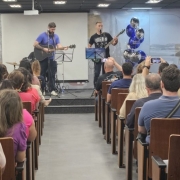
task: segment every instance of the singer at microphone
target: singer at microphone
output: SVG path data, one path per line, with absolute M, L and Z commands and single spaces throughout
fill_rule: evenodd
M 113 39 L 111 35 L 109 33 L 105 32 L 102 33 L 103 29 L 103 23 L 101 22 L 96 22 L 96 27 L 95 25 L 96 31 L 96 33 L 90 37 L 89 43 L 88 47 L 90 48 L 94 43 L 95 48 L 103 48 L 112 40 L 113 40 L 112 45 L 114 45 L 115 46 L 118 42 L 117 36 Z M 97 59 L 95 60 L 94 61 L 94 87 L 96 87 L 97 80 L 100 74 L 101 70 L 101 65 L 102 67 L 102 71 L 103 75 L 105 73 L 104 68 L 104 64 L 105 63 L 101 62 L 101 59 Z M 106 58 L 110 57 L 110 50 L 108 46 L 105 50 L 105 54 L 104 58 Z

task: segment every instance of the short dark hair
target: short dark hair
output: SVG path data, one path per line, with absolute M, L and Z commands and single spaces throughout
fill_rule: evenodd
M 152 73 L 150 74 L 145 77 L 145 81 L 146 87 L 152 90 L 156 91 L 157 90 L 161 90 L 160 84 L 161 80 L 161 78 L 159 74 L 155 73 Z
M 9 74 L 8 78 L 11 82 L 14 89 L 20 89 L 22 85 L 24 82 L 24 76 L 20 71 L 16 70 L 15 70 Z
M 56 28 L 56 24 L 54 22 L 50 22 L 48 25 L 49 28 Z
M 30 72 L 32 75 L 32 70 L 30 60 L 29 61 L 27 57 L 23 58 L 20 62 L 20 63 L 19 67 L 23 67 L 24 68 Z
M 7 89 L 14 89 L 12 84 L 10 80 L 6 79 L 2 81 L 0 85 L 0 90 Z
M 20 71 L 24 76 L 24 83 L 21 89 L 22 92 L 26 92 L 27 91 L 30 86 L 31 88 L 31 84 L 30 84 L 32 80 L 32 76 L 29 72 L 29 71 L 22 67 L 18 68 L 17 71 Z
M 128 75 L 127 76 L 132 74 L 133 67 L 131 63 L 127 62 L 123 64 L 122 67 L 122 68 L 124 75 Z
M 164 68 L 168 67 L 169 65 L 167 62 L 165 63 L 161 63 L 159 66 L 159 71 L 158 69 L 159 73 L 160 74 L 161 74 Z
M 180 86 L 180 71 L 179 69 L 175 67 L 170 65 L 171 66 L 166 67 L 162 72 L 161 78 L 163 83 L 164 83 L 164 88 L 168 91 L 173 92 L 177 92 L 179 90 Z

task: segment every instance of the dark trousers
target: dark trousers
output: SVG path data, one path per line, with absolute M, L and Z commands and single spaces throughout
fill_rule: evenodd
M 96 84 L 101 71 L 101 66 L 102 68 L 102 74 L 106 73 L 105 72 L 104 69 L 104 63 L 100 62 L 96 63 L 94 63 L 94 89 L 96 86 Z
M 39 81 L 40 79 L 41 85 L 41 89 L 44 93 L 45 90 L 45 87 L 46 85 L 44 76 L 38 76 Z
M 57 62 L 51 59 L 45 58 L 47 59 L 45 59 L 42 61 L 40 61 L 41 69 L 41 77 L 42 75 L 45 79 L 46 77 L 46 72 L 48 72 L 49 86 L 49 90 L 50 92 L 54 90 L 56 90 L 55 85 L 55 75 L 57 72 Z

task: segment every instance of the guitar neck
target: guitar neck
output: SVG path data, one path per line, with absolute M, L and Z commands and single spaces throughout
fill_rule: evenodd
M 114 39 L 112 39 L 105 47 L 106 50 L 112 43 Z M 120 32 L 115 36 L 118 37 L 123 33 L 124 33 L 125 30 L 124 30 Z

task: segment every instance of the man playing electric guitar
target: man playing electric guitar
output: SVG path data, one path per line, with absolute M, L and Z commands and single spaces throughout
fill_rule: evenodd
M 63 47 L 60 43 L 59 35 L 55 34 L 56 24 L 53 22 L 52 22 L 48 24 L 48 31 L 46 32 L 41 33 L 37 38 L 34 44 L 34 47 L 43 51 L 48 54 L 50 51 L 49 46 L 53 46 L 55 50 L 66 50 L 69 48 L 67 47 Z M 57 71 L 57 63 L 54 59 L 55 57 L 55 53 L 51 53 L 51 55 L 40 62 L 41 68 L 41 75 L 45 77 L 46 76 L 46 72 L 48 71 L 49 81 L 49 91 L 52 93 L 50 94 L 56 96 L 57 94 L 55 91 L 55 75 Z M 37 60 L 39 59 L 36 56 Z M 45 46 L 47 47 L 42 47 Z
M 96 22 L 96 33 L 93 35 L 91 37 L 89 41 L 89 45 L 88 46 L 89 48 L 92 47 L 93 43 L 95 46 L 95 48 L 103 48 L 111 41 L 112 41 L 112 45 L 116 46 L 115 45 L 119 42 L 118 41 L 117 37 L 114 38 L 114 40 L 110 34 L 106 32 L 102 33 L 102 30 L 103 26 L 102 22 Z M 100 74 L 101 70 L 101 63 L 102 65 L 102 71 L 103 75 L 105 73 L 104 70 L 104 63 L 100 62 L 102 61 L 100 59 L 99 61 L 94 63 L 94 87 L 96 87 L 97 80 Z M 107 58 L 110 57 L 109 48 L 108 46 L 105 51 L 105 57 L 103 58 Z

